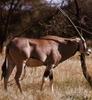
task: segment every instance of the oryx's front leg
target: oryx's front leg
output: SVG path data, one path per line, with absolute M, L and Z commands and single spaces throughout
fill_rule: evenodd
M 53 65 L 51 66 L 46 68 L 42 79 L 41 90 L 43 89 L 44 84 L 47 79 L 48 78 L 49 78 L 51 90 L 53 91 L 53 70 L 52 70 L 54 66 Z
M 53 85 L 53 69 L 51 69 L 49 74 L 50 86 L 52 92 L 54 92 Z
M 46 68 L 44 74 L 42 78 L 41 90 L 43 90 L 43 88 L 44 84 L 47 79 L 49 75 L 50 71 L 48 68 Z

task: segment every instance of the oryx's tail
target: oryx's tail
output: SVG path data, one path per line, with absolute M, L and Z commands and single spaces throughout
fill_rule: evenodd
M 2 71 L 1 80 L 5 77 L 6 77 L 7 68 L 6 67 L 6 57 L 5 60 L 2 66 Z
M 4 62 L 2 66 L 2 70 L 1 68 L 2 71 L 1 80 L 6 77 L 7 73 L 8 61 L 7 55 L 8 51 L 8 49 L 6 49 L 5 61 Z

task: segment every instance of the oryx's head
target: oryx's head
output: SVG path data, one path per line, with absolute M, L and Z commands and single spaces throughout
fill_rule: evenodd
M 89 55 L 91 53 L 91 49 L 88 48 L 87 45 L 86 41 L 84 39 L 80 39 L 79 42 L 79 52 L 82 53 L 86 53 L 84 54 Z

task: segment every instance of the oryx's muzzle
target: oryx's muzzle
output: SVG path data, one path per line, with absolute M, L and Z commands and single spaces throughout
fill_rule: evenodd
M 86 52 L 85 53 L 86 55 L 90 55 L 92 51 L 92 50 L 88 48 Z

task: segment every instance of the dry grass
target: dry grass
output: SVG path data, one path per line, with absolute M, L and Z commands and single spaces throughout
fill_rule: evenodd
M 10 79 L 11 80 L 12 80 L 8 85 L 8 92 L 5 92 L 3 88 L 3 83 L 1 80 L 0 85 L 0 100 L 92 100 L 92 89 L 87 82 L 84 77 L 82 73 L 82 72 L 81 68 L 78 54 L 75 55 L 75 56 L 61 64 L 56 68 L 55 67 L 54 74 L 54 93 L 52 93 L 47 83 L 43 91 L 40 91 L 41 80 L 44 70 L 45 67 L 36 68 L 27 68 L 27 71 L 26 78 L 22 81 L 21 82 L 23 93 L 23 94 L 20 93 L 17 87 L 13 78 L 14 76 L 14 71 Z M 92 53 L 86 60 L 88 68 L 88 70 L 90 73 L 91 75 L 92 71 Z M 1 56 L 0 61 L 1 61 L 0 64 L 3 62 Z M 0 72 L 1 74 L 1 70 Z

